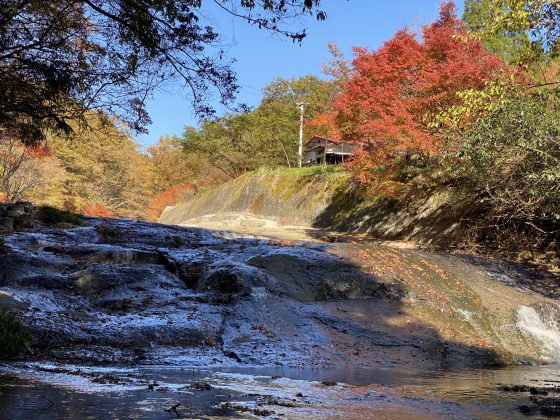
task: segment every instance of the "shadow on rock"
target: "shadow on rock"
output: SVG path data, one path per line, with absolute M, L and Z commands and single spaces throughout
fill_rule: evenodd
M 420 367 L 485 366 L 500 363 L 500 355 L 492 350 L 444 339 L 433 325 L 421 322 L 406 306 L 409 292 L 397 278 L 388 281 L 366 271 L 347 258 L 333 254 L 327 244 L 290 243 L 209 230 L 182 228 L 119 219 L 110 222 L 121 234 L 108 239 L 95 228 L 104 221 L 88 217 L 79 229 L 45 229 L 35 233 L 21 232 L 5 237 L 9 252 L 0 256 L 0 292 L 8 294 L 34 337 L 42 344 L 45 357 L 72 358 L 101 362 L 128 361 L 150 363 L 182 363 L 204 365 L 257 365 L 317 368 L 339 366 L 374 367 L 416 366 Z

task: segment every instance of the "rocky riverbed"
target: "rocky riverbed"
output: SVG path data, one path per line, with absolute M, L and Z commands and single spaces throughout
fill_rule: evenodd
M 554 363 L 560 356 L 558 278 L 504 263 L 392 247 L 365 240 L 330 242 L 308 238 L 306 234 L 270 238 L 262 231 L 245 233 L 153 224 L 131 220 L 86 218 L 80 227 L 58 227 L 39 225 L 4 236 L 5 247 L 0 257 L 0 304 L 18 314 L 32 337 L 29 353 L 2 365 L 1 372 L 15 384 L 11 389 L 25 389 L 24 384 L 66 386 L 79 390 L 123 390 L 139 397 L 146 392 L 175 393 L 146 416 L 232 415 L 264 417 L 283 414 L 291 418 L 319 415 L 329 417 L 343 416 L 350 400 L 363 419 L 381 413 L 435 417 L 477 412 L 478 408 L 447 406 L 440 400 L 401 390 L 383 391 L 383 381 L 370 379 L 398 372 L 464 372 L 473 369 L 510 365 Z M 361 373 L 369 377 L 370 388 L 356 379 Z M 209 383 L 208 388 L 192 389 L 194 382 Z M 0 384 L 0 407 L 7 387 Z M 179 393 L 184 400 L 169 404 Z M 517 399 L 507 410 L 516 412 Z M 200 408 L 189 412 L 188 403 Z M 414 404 L 405 398 L 420 398 Z M 166 372 L 174 378 L 160 378 Z

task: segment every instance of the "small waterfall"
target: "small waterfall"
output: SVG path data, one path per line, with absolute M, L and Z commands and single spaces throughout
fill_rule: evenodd
M 517 310 L 517 326 L 522 333 L 529 338 L 541 344 L 541 354 L 554 363 L 560 363 L 560 306 L 552 304 L 539 304 L 532 306 L 520 306 Z
M 129 264 L 135 262 L 137 253 L 133 250 L 128 250 L 127 248 L 127 250 L 115 252 L 114 255 L 115 263 L 120 264 Z
M 106 264 L 133 264 L 138 263 L 157 264 L 159 260 L 159 255 L 155 252 L 132 249 L 115 249 L 117 250 L 104 251 L 95 253 L 87 259 L 91 262 Z

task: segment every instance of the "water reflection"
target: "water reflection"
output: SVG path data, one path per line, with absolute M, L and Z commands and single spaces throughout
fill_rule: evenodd
M 140 380 L 175 385 L 163 392 L 150 391 L 147 387 L 111 390 L 111 387 L 97 388 L 89 384 L 88 380 L 62 383 L 46 376 L 33 379 L 33 375 L 14 376 L 0 375 L 0 419 L 31 418 L 45 419 L 130 418 L 157 419 L 177 418 L 177 413 L 168 410 L 177 403 L 181 403 L 181 415 L 189 417 L 212 416 L 236 416 L 235 412 L 220 404 L 226 401 L 243 400 L 240 392 L 216 388 L 207 392 L 180 392 L 181 386 L 199 380 L 215 381 L 216 377 L 224 373 L 239 374 L 244 377 L 250 376 L 263 383 L 263 389 L 277 377 L 281 377 L 304 381 L 333 381 L 355 385 L 356 394 L 364 395 L 370 388 L 389 395 L 399 395 L 396 405 L 404 398 L 441 403 L 458 403 L 453 415 L 471 413 L 476 417 L 521 417 L 517 407 L 528 402 L 528 395 L 520 393 L 506 393 L 499 390 L 499 385 L 560 385 L 560 369 L 556 366 L 528 366 L 488 370 L 477 370 L 457 372 L 441 371 L 401 371 L 394 369 L 360 369 L 354 368 L 316 371 L 279 368 L 258 368 L 207 370 L 199 370 L 157 367 L 131 370 L 125 376 Z M 372 403 L 370 415 L 375 415 L 376 406 Z
M 73 387 L 63 386 L 56 386 L 41 382 L 10 376 L 0 376 L 0 419 L 66 419 L 70 420 L 97 419 L 122 419 L 127 418 L 158 419 L 177 418 L 176 413 L 168 410 L 180 400 L 182 401 L 182 412 L 192 418 L 203 416 L 230 416 L 236 414 L 228 410 L 224 410 L 214 406 L 225 400 L 223 392 L 219 390 L 191 395 L 187 404 L 181 394 L 174 392 L 156 392 L 146 389 L 129 391 L 109 392 L 96 392 L 91 389 L 80 390 Z

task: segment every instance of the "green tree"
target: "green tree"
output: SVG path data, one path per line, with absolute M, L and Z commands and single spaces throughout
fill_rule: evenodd
M 511 95 L 509 99 L 480 119 L 465 133 L 462 147 L 459 153 L 461 160 L 466 166 L 460 168 L 483 196 L 490 207 L 496 223 L 511 224 L 529 226 L 542 233 L 557 231 L 560 223 L 560 118 L 560 103 L 555 96 L 546 91 L 529 95 L 524 92 L 519 91 L 517 95 Z
M 494 7 L 497 16 L 495 21 L 491 28 L 494 32 L 503 31 L 513 32 L 524 31 L 528 31 L 534 40 L 533 45 L 553 57 L 557 56 L 560 52 L 560 3 L 556 0 L 499 0 Z
M 300 114 L 296 102 L 307 102 L 305 114 L 308 119 L 331 110 L 333 100 L 338 86 L 333 82 L 322 80 L 314 76 L 305 76 L 300 78 L 288 80 L 281 78 L 275 80 L 264 89 L 264 96 L 260 105 L 251 112 L 227 115 L 217 120 L 206 120 L 199 129 L 188 127 L 185 131 L 183 139 L 186 153 L 190 156 L 202 156 L 229 177 L 235 177 L 247 171 L 253 170 L 261 166 L 281 165 L 292 166 L 297 161 L 298 139 L 298 131 Z
M 297 161 L 297 154 L 299 138 L 298 129 L 299 125 L 300 111 L 296 105 L 299 101 L 306 103 L 305 110 L 305 120 L 309 121 L 321 114 L 325 114 L 332 110 L 332 105 L 334 98 L 338 92 L 338 85 L 331 81 L 326 81 L 314 76 L 304 76 L 300 78 L 288 80 L 281 78 L 276 79 L 265 88 L 263 101 L 254 112 L 256 135 L 265 142 L 263 146 L 272 154 L 262 164 L 294 165 Z M 305 125 L 304 130 L 304 139 L 316 133 Z
M 515 63 L 533 63 L 541 61 L 548 57 L 557 57 L 560 53 L 560 3 L 556 0 L 466 0 L 464 19 L 472 31 L 479 35 L 489 50 L 500 54 L 509 61 Z
M 527 31 L 520 29 L 516 31 L 494 30 L 493 27 L 498 14 L 496 10 L 495 0 L 465 0 L 463 19 L 467 24 L 469 30 L 479 36 L 484 45 L 487 50 L 500 56 L 510 64 L 518 64 L 528 60 L 533 56 L 531 41 Z
M 222 172 L 227 177 L 234 178 L 247 171 L 255 169 L 258 165 L 262 149 L 258 139 L 254 137 L 252 130 L 252 116 L 249 112 L 245 114 L 228 114 L 217 120 L 209 120 L 202 122 L 200 128 L 186 127 L 184 134 L 184 149 L 190 159 L 205 159 L 215 168 Z

